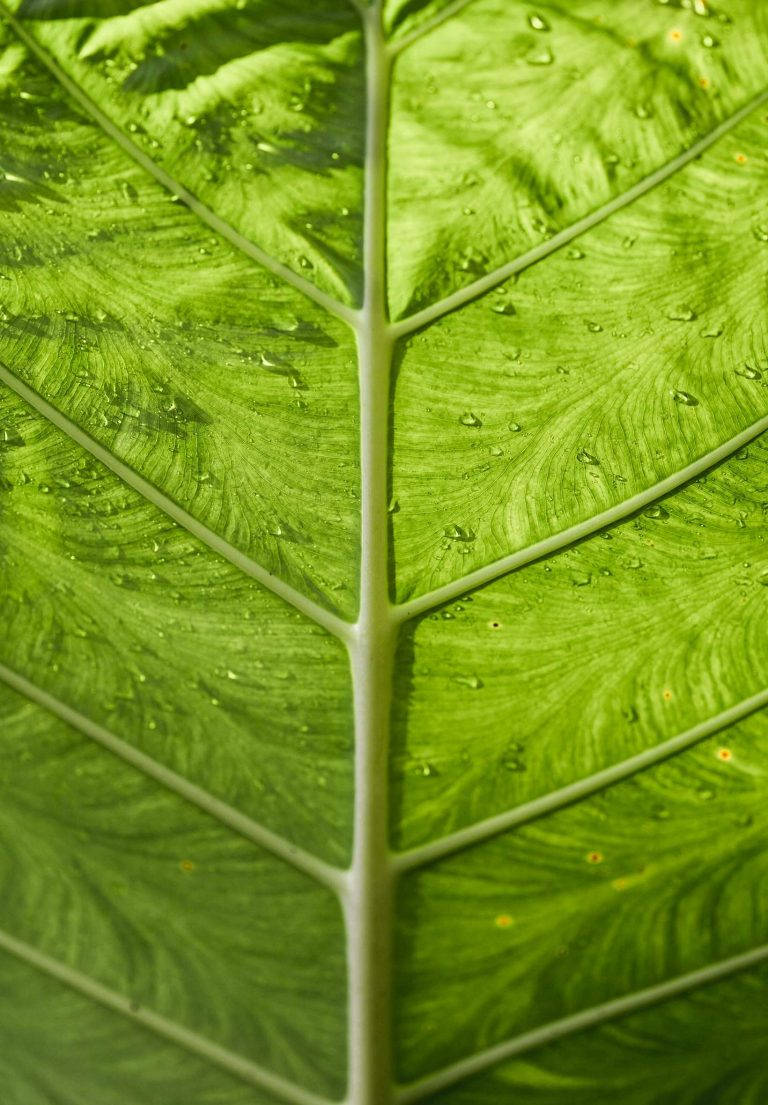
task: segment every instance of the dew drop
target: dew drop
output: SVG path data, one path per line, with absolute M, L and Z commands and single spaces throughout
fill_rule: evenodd
M 701 336 L 707 338 L 716 338 L 722 335 L 724 329 L 722 324 L 714 324 L 706 328 L 701 331 Z
M 695 311 L 688 304 L 682 304 L 667 311 L 667 318 L 674 321 L 691 321 L 695 320 L 697 316 Z
M 759 241 L 764 242 L 768 242 L 768 225 L 764 224 L 761 224 L 753 228 L 753 236 Z
M 453 682 L 461 686 L 463 686 L 473 690 L 481 689 L 484 685 L 484 684 L 481 678 L 475 675 L 459 675 L 453 677 Z
M 573 247 L 566 252 L 566 257 L 571 260 L 580 260 L 585 257 L 585 253 L 581 249 L 577 247 Z
M 575 573 L 572 577 L 571 582 L 574 587 L 582 587 L 589 586 L 592 581 L 592 577 L 590 573 Z
M 644 516 L 656 520 L 665 520 L 669 518 L 669 513 L 664 507 L 659 504 L 655 504 L 644 511 Z
M 465 426 L 479 428 L 482 426 L 482 421 L 473 413 L 468 411 L 462 414 L 459 418 L 459 423 Z
M 554 55 L 548 47 L 542 50 L 533 51 L 527 55 L 526 60 L 529 65 L 534 66 L 546 66 L 551 65 L 554 61 Z
M 747 364 L 746 363 L 743 367 L 735 370 L 735 374 L 748 380 L 760 380 L 762 377 L 762 373 L 757 369 Z
M 710 34 L 703 34 L 700 40 L 702 45 L 706 48 L 713 48 L 719 46 L 719 40 L 714 36 Z
M 603 331 L 602 325 L 597 322 L 591 321 L 587 323 L 587 328 L 590 332 L 595 333 L 599 333 Z
M 470 529 L 466 529 L 459 525 L 454 523 L 446 527 L 443 531 L 443 535 L 447 538 L 451 540 L 466 542 L 470 542 L 475 540 L 475 533 Z
M 694 407 L 699 405 L 699 400 L 691 394 L 685 391 L 677 389 L 670 389 L 670 395 L 674 401 L 682 405 Z
M 577 454 L 577 458 L 582 464 L 587 465 L 596 466 L 600 465 L 600 460 L 594 455 L 582 448 Z
M 550 26 L 548 22 L 544 17 L 537 13 L 531 13 L 528 17 L 528 22 L 531 28 L 534 30 L 542 32 L 546 32 L 550 30 Z
M 506 316 L 513 316 L 516 314 L 516 310 L 511 300 L 505 298 L 491 304 L 491 309 L 494 313 Z
M 509 423 L 508 427 L 511 432 L 517 433 L 521 431 L 522 427 L 520 423 L 513 421 Z

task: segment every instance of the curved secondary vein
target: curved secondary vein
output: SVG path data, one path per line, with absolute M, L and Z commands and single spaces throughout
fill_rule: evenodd
M 623 520 L 661 498 L 675 491 L 710 468 L 724 461 L 763 433 L 768 431 L 767 415 L 719 446 L 652 486 L 589 518 L 583 520 L 563 530 L 480 568 L 458 579 L 392 608 L 394 616 L 401 623 L 428 612 L 502 576 L 526 566 L 534 561 L 558 552 L 608 526 Z
M 435 321 L 488 291 L 505 280 L 547 257 L 668 179 L 700 155 L 755 111 L 768 102 L 768 89 L 765 89 L 737 111 L 719 124 L 714 129 L 676 157 L 639 181 L 625 192 L 617 196 L 525 253 L 435 303 L 392 325 L 392 334 L 395 340 Z
M 194 537 L 280 598 L 338 638 L 347 641 L 353 633 L 353 626 L 270 572 L 209 528 L 85 432 L 80 427 L 21 380 L 0 362 L 0 380 L 31 407 L 93 456 L 135 491 L 167 515 Z
M 115 143 L 156 180 L 178 198 L 199 218 L 243 253 L 311 299 L 330 313 L 352 326 L 358 312 L 335 299 L 270 255 L 235 229 L 156 163 L 114 123 L 104 111 L 71 79 L 26 30 L 20 21 L 0 1 L 0 19 L 4 19 L 33 55 Z
M 743 700 L 722 712 L 701 722 L 688 730 L 635 755 L 556 790 L 419 847 L 392 856 L 393 869 L 399 874 L 418 868 L 446 857 L 465 848 L 479 843 L 512 828 L 522 825 L 608 788 L 687 749 L 723 729 L 768 706 L 768 688 Z
M 392 42 L 389 47 L 390 55 L 395 56 L 419 39 L 456 14 L 457 14 L 475 0 L 454 0 L 436 15 L 417 26 L 413 31 L 406 33 L 403 37 Z
M 149 756 L 61 701 L 16 672 L 0 664 L 0 679 L 22 696 L 42 707 L 161 785 L 197 807 L 216 820 L 286 863 L 306 874 L 338 894 L 342 893 L 347 880 L 344 871 L 329 864 L 277 834 Z
M 705 967 L 585 1010 L 520 1035 L 458 1062 L 434 1074 L 401 1088 L 395 1098 L 396 1105 L 410 1105 L 499 1063 L 572 1034 L 676 997 L 768 961 L 768 945 L 762 945 L 749 951 L 709 965 Z
M 127 997 L 69 966 L 51 957 L 0 929 L 0 949 L 8 953 L 95 1001 L 126 1017 L 135 1023 L 176 1044 L 256 1087 L 267 1090 L 293 1105 L 331 1105 L 327 1100 L 227 1049 L 191 1030 L 152 1011 L 138 1006 Z

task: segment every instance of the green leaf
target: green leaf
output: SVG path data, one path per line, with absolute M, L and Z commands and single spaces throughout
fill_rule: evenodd
M 586 0 L 530 6 L 509 0 L 189 0 L 6 0 L 0 8 L 0 823 L 4 909 L 0 930 L 0 1072 L 9 1105 L 413 1105 L 722 1105 L 761 1105 L 766 1093 L 768 758 L 768 343 L 766 337 L 768 15 L 748 0 Z

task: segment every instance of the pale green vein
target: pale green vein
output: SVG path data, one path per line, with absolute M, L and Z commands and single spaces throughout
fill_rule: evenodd
M 520 550 L 499 559 L 427 593 L 393 607 L 393 614 L 399 621 L 403 622 L 426 613 L 504 575 L 520 569 L 539 559 L 554 554 L 610 525 L 617 523 L 648 506 L 655 501 L 678 490 L 685 484 L 731 456 L 768 430 L 767 415 L 719 446 L 657 483 L 601 512 Z
M 747 952 L 596 1006 L 522 1034 L 449 1066 L 434 1074 L 401 1088 L 395 1097 L 396 1105 L 410 1105 L 484 1071 L 497 1064 L 572 1034 L 676 997 L 768 961 L 768 945 L 762 945 Z
M 0 2 L 0 18 L 4 19 L 32 54 L 52 75 L 64 89 L 115 143 L 166 189 L 181 200 L 196 216 L 246 255 L 321 306 L 332 315 L 352 326 L 358 312 L 335 299 L 267 253 L 236 230 L 157 164 L 112 121 L 90 97 L 70 78 L 25 29 L 4 4 Z
M 149 756 L 53 696 L 21 675 L 0 664 L 0 679 L 22 696 L 42 707 L 161 785 L 197 807 L 222 824 L 340 895 L 346 886 L 346 873 L 290 842 Z
M 348 976 L 348 1105 L 389 1105 L 392 1081 L 391 1004 L 392 884 L 390 876 L 387 771 L 392 674 L 397 636 L 390 614 L 388 578 L 389 536 L 387 508 L 388 430 L 392 344 L 388 339 L 385 300 L 385 249 L 386 147 L 390 68 L 383 41 L 380 0 L 375 0 L 365 18 L 367 105 L 364 222 L 364 303 L 357 335 L 360 417 L 361 545 L 359 620 L 350 653 L 354 708 L 355 779 L 353 849 L 345 911 Z
M 309 1091 L 196 1033 L 150 1010 L 139 1007 L 130 999 L 71 967 L 50 957 L 0 929 L 0 948 L 84 995 L 223 1069 L 249 1084 L 268 1091 L 294 1105 L 331 1105 L 328 1100 Z
M 729 726 L 768 706 L 768 688 L 703 721 L 684 732 L 600 771 L 492 817 L 484 819 L 456 832 L 405 852 L 392 855 L 392 865 L 399 874 L 434 862 L 454 853 L 600 792 L 689 748 Z
M 349 623 L 326 609 L 272 573 L 205 525 L 85 432 L 79 426 L 22 381 L 0 362 L 0 380 L 31 407 L 93 456 L 135 491 L 209 548 L 330 633 L 344 641 L 349 640 L 352 628 Z
M 401 52 L 413 43 L 462 10 L 475 0 L 454 0 L 433 17 L 423 22 L 401 38 L 393 41 L 388 48 L 393 57 Z
M 505 280 L 549 256 L 667 180 L 700 155 L 754 112 L 768 102 L 768 89 L 765 89 L 690 147 L 627 190 L 528 251 L 435 303 L 392 325 L 391 330 L 395 340 L 435 321 L 493 288 Z

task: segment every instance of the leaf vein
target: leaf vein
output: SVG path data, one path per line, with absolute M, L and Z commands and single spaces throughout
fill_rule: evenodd
M 549 256 L 670 178 L 704 152 L 768 101 L 768 89 L 764 89 L 734 113 L 722 121 L 707 134 L 685 150 L 628 189 L 538 245 L 431 305 L 391 325 L 392 337 L 398 339 L 434 322 L 493 288 L 505 280 Z
M 458 1062 L 436 1073 L 401 1088 L 395 1097 L 396 1105 L 409 1105 L 506 1060 L 583 1030 L 629 1014 L 692 991 L 768 961 L 768 943 L 745 952 L 647 988 L 633 992 L 550 1023 L 517 1036 Z
M 70 78 L 25 29 L 20 21 L 0 1 L 0 19 L 4 20 L 33 55 L 51 74 L 63 88 L 115 143 L 139 165 L 172 194 L 178 197 L 200 219 L 252 260 L 264 267 L 336 317 L 353 326 L 359 312 L 348 307 L 323 291 L 249 240 L 199 199 L 153 160 L 117 126 L 101 108 Z
M 0 663 L 0 679 L 19 694 L 45 709 L 161 785 L 197 807 L 220 823 L 337 893 L 341 893 L 345 884 L 345 871 L 329 864 L 267 828 L 117 736 L 11 669 Z
M 153 1011 L 136 1006 L 126 997 L 64 963 L 51 957 L 0 929 L 0 949 L 10 954 L 86 996 L 223 1069 L 252 1085 L 269 1091 L 294 1105 L 331 1105 L 328 1100 L 305 1089 L 201 1035 Z
M 149 481 L 95 440 L 64 414 L 22 381 L 6 366 L 0 362 L 0 380 L 31 407 L 103 464 L 121 480 L 154 506 L 158 508 L 194 537 L 291 606 L 318 624 L 328 632 L 345 642 L 351 637 L 353 625 L 323 607 L 272 573 L 210 529 Z
M 768 430 L 768 414 L 725 442 L 652 486 L 605 510 L 520 550 L 503 557 L 438 588 L 393 607 L 394 616 L 401 623 L 422 615 L 473 590 L 545 557 L 552 555 L 612 525 L 624 520 L 659 499 L 676 491 L 714 466 L 720 464 Z

